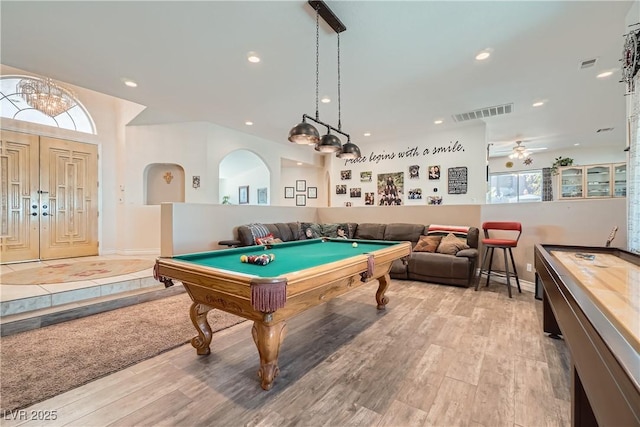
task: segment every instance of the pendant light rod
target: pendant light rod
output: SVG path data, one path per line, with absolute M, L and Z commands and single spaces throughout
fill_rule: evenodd
M 302 120 L 308 119 L 313 121 L 320 125 L 324 126 L 342 135 L 347 137 L 350 141 L 350 135 L 336 128 L 331 125 L 324 122 L 318 119 L 313 117 L 306 114 L 303 114 L 302 118 L 304 119 Z
M 346 27 L 340 20 L 333 12 L 324 1 L 320 0 L 308 0 L 308 4 L 315 10 L 317 10 L 320 15 L 329 26 L 337 33 L 341 32 L 346 31 Z
M 319 120 L 319 9 L 319 5 L 315 5 L 316 17 L 316 74 L 315 101 L 315 105 L 316 109 L 315 114 L 316 119 Z

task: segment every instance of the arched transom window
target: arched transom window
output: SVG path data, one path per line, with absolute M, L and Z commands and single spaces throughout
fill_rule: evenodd
M 0 117 L 13 119 L 92 134 L 96 134 L 94 122 L 86 109 L 72 93 L 74 105 L 69 109 L 54 116 L 49 115 L 31 106 L 19 91 L 18 86 L 23 79 L 39 79 L 26 76 L 2 76 L 0 79 Z

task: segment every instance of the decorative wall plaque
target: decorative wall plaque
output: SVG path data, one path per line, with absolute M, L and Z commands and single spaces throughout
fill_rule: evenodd
M 448 194 L 466 194 L 467 190 L 468 178 L 467 167 L 455 167 L 451 168 L 448 168 Z

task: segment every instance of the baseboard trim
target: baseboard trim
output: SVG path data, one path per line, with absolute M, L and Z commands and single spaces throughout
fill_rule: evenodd
M 520 278 L 519 280 L 522 291 L 525 292 L 535 293 L 535 283 L 533 282 L 527 281 Z M 507 284 L 506 277 L 496 276 L 491 275 L 491 283 L 499 283 L 505 285 Z M 516 288 L 517 288 L 516 282 L 514 277 L 511 277 L 511 285 Z M 486 281 L 486 277 L 484 276 L 480 278 L 481 282 L 482 287 Z

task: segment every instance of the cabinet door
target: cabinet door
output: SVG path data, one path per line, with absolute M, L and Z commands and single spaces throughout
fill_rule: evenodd
M 559 199 L 571 199 L 584 197 L 583 192 L 584 183 L 583 182 L 583 167 L 564 167 L 559 169 Z
M 585 167 L 586 173 L 586 197 L 591 198 L 596 198 L 611 197 L 611 173 L 612 165 L 608 164 L 606 165 L 599 165 L 587 166 Z
M 627 167 L 625 162 L 620 164 L 613 164 L 613 197 L 626 197 L 627 181 Z

